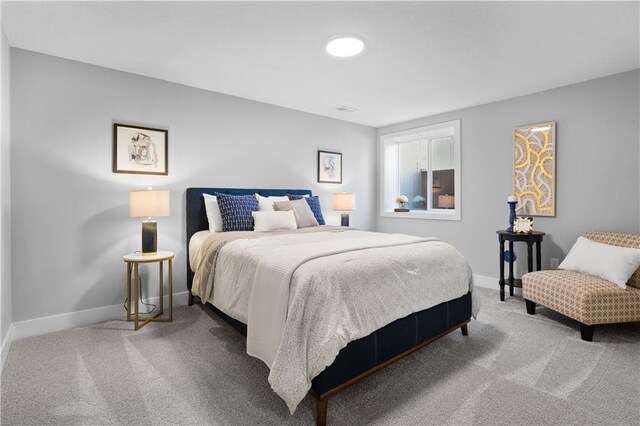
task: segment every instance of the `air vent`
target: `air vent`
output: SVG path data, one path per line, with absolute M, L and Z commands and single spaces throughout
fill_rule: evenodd
M 343 112 L 346 112 L 350 113 L 358 111 L 358 109 L 342 105 L 336 108 L 336 110 Z

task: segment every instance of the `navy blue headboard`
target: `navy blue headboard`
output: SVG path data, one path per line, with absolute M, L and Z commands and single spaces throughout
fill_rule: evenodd
M 226 188 L 188 188 L 186 191 L 186 218 L 187 276 L 187 286 L 190 291 L 192 284 L 193 275 L 189 263 L 189 242 L 192 235 L 199 231 L 209 229 L 204 202 L 203 193 L 214 195 L 216 193 L 236 195 L 244 195 L 257 193 L 263 196 L 280 196 L 289 194 L 302 195 L 312 195 L 312 191 L 308 190 L 292 189 L 248 189 Z

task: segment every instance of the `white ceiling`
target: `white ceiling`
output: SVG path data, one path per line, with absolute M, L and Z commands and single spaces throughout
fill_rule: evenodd
M 448 2 L 263 2 L 259 3 L 163 2 L 3 2 L 2 24 L 12 46 L 287 107 L 375 127 L 549 89 L 640 67 L 639 26 L 639 3 L 583 2 Z M 344 33 L 359 35 L 366 41 L 365 51 L 355 58 L 332 58 L 325 53 L 324 46 L 329 37 Z M 358 112 L 338 112 L 335 108 L 342 105 L 357 108 Z

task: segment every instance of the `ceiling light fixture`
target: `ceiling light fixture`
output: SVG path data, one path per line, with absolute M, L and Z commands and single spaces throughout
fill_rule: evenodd
M 364 41 L 360 38 L 353 36 L 335 36 L 330 38 L 326 46 L 326 50 L 330 55 L 338 57 L 351 57 L 360 54 L 364 49 Z

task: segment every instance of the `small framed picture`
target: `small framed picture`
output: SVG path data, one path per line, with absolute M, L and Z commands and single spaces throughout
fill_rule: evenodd
M 119 173 L 161 175 L 168 175 L 168 130 L 158 129 L 114 123 L 113 128 L 113 159 L 112 172 Z
M 318 183 L 342 183 L 342 154 L 336 152 L 324 151 L 318 150 Z
M 533 218 L 529 217 L 518 217 L 515 219 L 514 228 L 514 232 L 519 233 L 531 233 L 533 230 Z

